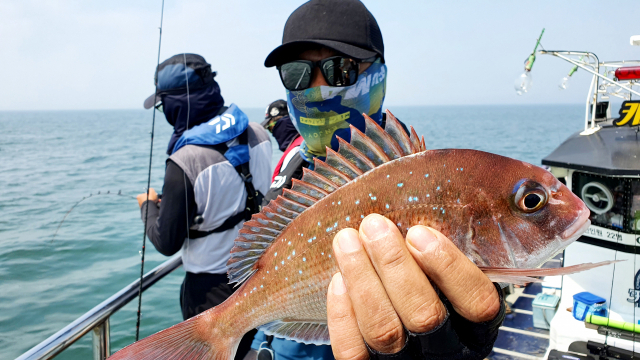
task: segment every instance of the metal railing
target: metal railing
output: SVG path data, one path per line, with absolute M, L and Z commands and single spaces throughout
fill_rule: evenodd
M 93 346 L 93 360 L 103 360 L 110 355 L 110 342 L 109 335 L 110 331 L 109 320 L 110 316 L 137 297 L 139 289 L 140 279 L 138 279 L 90 310 L 70 324 L 20 356 L 16 360 L 29 360 L 52 359 L 87 333 L 92 330 Z M 142 290 L 145 290 L 182 265 L 181 255 L 176 255 L 144 275 L 142 281 Z

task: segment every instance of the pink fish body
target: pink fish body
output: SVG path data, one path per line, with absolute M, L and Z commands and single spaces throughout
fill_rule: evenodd
M 366 122 L 366 136 L 353 127 L 350 144 L 341 139 L 338 153 L 328 150 L 326 162 L 316 161 L 315 171 L 306 171 L 301 181 L 295 180 L 293 187 L 254 216 L 241 230 L 228 264 L 230 281 L 242 283 L 237 291 L 224 303 L 180 324 L 151 336 L 116 353 L 111 359 L 232 359 L 243 334 L 256 327 L 276 336 L 313 344 L 329 344 L 326 314 L 326 295 L 329 282 L 338 269 L 332 253 L 332 239 L 338 231 L 348 227 L 357 228 L 364 217 L 372 213 L 382 214 L 394 222 L 404 234 L 413 225 L 426 225 L 441 231 L 479 267 L 515 269 L 506 276 L 503 269 L 487 269 L 493 281 L 507 281 L 518 276 L 521 268 L 536 268 L 579 237 L 589 226 L 589 212 L 581 200 L 546 170 L 520 161 L 475 150 L 425 150 L 412 128 L 409 138 L 389 112 L 386 130 L 382 129 L 368 118 Z

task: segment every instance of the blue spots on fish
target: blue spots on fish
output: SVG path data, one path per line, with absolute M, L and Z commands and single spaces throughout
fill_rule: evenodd
M 348 216 L 344 219 L 347 221 L 350 221 L 350 216 Z
M 425 178 L 428 178 L 429 176 L 429 174 L 425 174 Z
M 397 226 L 400 227 L 401 225 L 400 221 L 399 223 L 398 221 Z
M 391 176 L 389 175 L 385 176 L 388 178 Z
M 288 255 L 287 260 L 290 260 L 291 258 L 291 256 L 289 256 Z
M 263 288 L 263 285 L 260 285 L 260 288 Z
M 341 205 L 341 201 L 338 201 L 338 205 Z
M 458 197 L 457 202 L 458 203 L 460 203 L 460 199 Z
M 448 181 L 449 182 L 451 182 L 450 178 Z
M 389 209 L 389 204 L 384 205 L 386 206 L 386 209 Z
M 275 266 L 275 270 L 278 270 L 278 266 Z
M 274 256 L 277 256 L 277 252 L 275 252 Z
M 299 274 L 302 274 L 302 270 L 299 270 Z
M 306 257 L 303 257 L 303 262 L 306 262 Z
M 445 214 L 445 209 L 442 209 L 442 214 Z
M 291 241 L 290 242 L 289 240 L 288 245 L 291 245 Z
M 427 194 L 426 197 L 429 198 L 430 196 L 430 194 Z
M 412 199 L 416 202 L 419 200 L 417 199 L 419 198 L 415 197 Z
M 360 202 L 360 200 L 356 200 L 355 203 L 357 206 Z
M 338 223 L 336 221 L 334 224 L 334 228 L 337 228 Z
M 317 225 L 320 226 L 321 226 L 321 222 L 318 222 Z
M 364 215 L 361 215 L 362 220 L 364 217 Z
M 282 259 L 281 264 L 284 265 L 284 260 L 283 261 Z
M 440 190 L 440 186 L 438 186 L 436 190 Z
M 397 186 L 399 187 L 403 187 L 404 184 L 402 183 L 398 183 Z
M 409 173 L 412 174 L 412 171 Z
M 335 205 L 335 202 L 332 202 L 332 205 Z

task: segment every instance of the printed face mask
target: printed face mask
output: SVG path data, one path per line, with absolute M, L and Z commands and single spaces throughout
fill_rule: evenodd
M 357 84 L 345 87 L 320 86 L 298 91 L 287 91 L 287 99 L 290 117 L 296 128 L 305 140 L 302 148 L 303 156 L 308 160 L 314 157 L 326 157 L 326 145 L 336 150 L 338 146 L 337 136 L 349 141 L 350 137 L 349 125 L 353 125 L 360 130 L 364 131 L 364 122 L 363 113 L 368 115 L 375 121 L 381 124 L 382 106 L 385 97 L 387 68 L 379 60 L 371 64 L 367 70 L 359 74 Z

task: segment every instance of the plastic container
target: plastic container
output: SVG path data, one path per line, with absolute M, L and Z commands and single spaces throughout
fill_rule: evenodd
M 573 295 L 573 309 L 572 313 L 574 318 L 580 321 L 584 321 L 587 314 L 594 314 L 594 315 L 606 317 L 606 306 L 605 308 L 606 301 L 605 299 L 591 293 L 587 292 L 584 292 Z
M 537 328 L 546 329 L 550 329 L 550 323 L 556 312 L 559 300 L 560 300 L 559 296 L 550 294 L 541 293 L 537 295 L 532 304 L 533 310 L 533 326 Z

